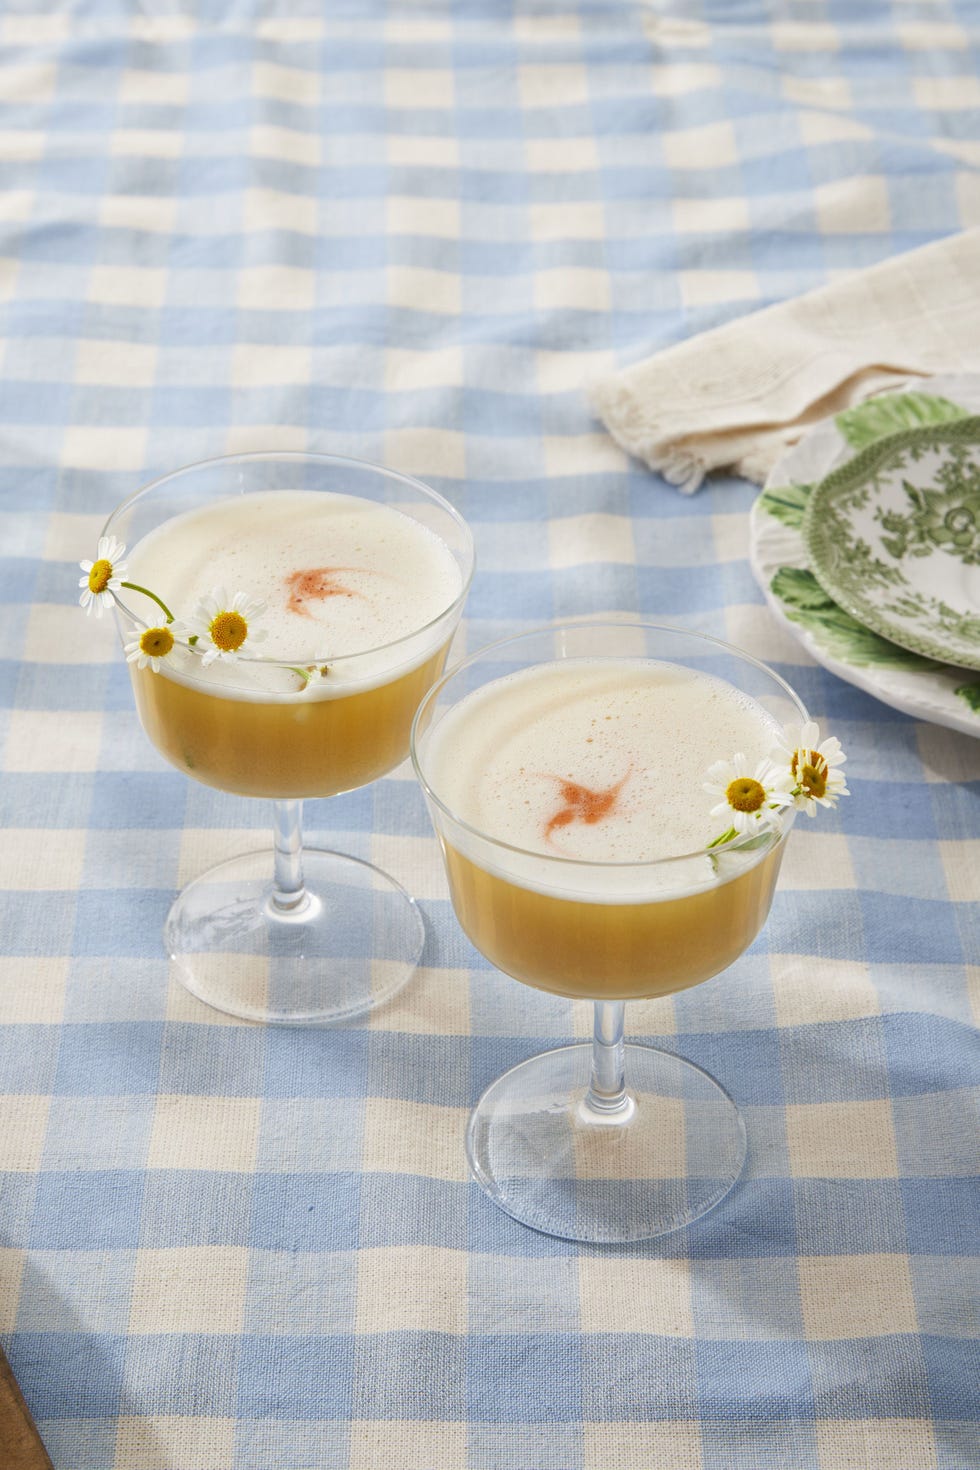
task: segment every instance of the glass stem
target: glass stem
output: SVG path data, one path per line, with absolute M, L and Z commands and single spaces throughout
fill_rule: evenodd
M 274 881 L 272 899 L 272 907 L 281 913 L 295 914 L 306 904 L 308 897 L 304 882 L 302 860 L 303 843 L 302 826 L 302 800 L 274 800 Z
M 634 1104 L 625 1087 L 624 1035 L 625 1001 L 596 1001 L 594 1005 L 594 1026 L 590 1084 L 584 1100 L 585 1110 L 597 1121 L 624 1121 L 634 1111 Z

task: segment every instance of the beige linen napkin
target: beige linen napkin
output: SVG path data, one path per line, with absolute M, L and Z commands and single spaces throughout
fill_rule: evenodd
M 980 228 L 974 228 L 860 271 L 803 296 L 734 321 L 668 349 L 598 383 L 591 392 L 593 406 L 620 445 L 686 493 L 696 490 L 707 472 L 723 465 L 760 484 L 783 451 L 799 439 L 808 425 L 911 378 L 956 371 L 980 371 Z

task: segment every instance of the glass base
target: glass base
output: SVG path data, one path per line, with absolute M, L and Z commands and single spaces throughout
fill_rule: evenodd
M 477 1180 L 501 1209 L 525 1225 L 561 1239 L 591 1243 L 624 1243 L 652 1239 L 694 1222 L 720 1203 L 738 1180 L 746 1157 L 746 1134 L 740 1113 L 724 1089 L 703 1069 L 671 1053 L 640 1045 L 625 1045 L 625 1073 L 629 1102 L 619 1115 L 593 1113 L 587 1101 L 593 1047 L 585 1043 L 540 1054 L 509 1070 L 486 1090 L 471 1117 L 467 1133 L 467 1156 Z
M 191 882 L 175 900 L 164 926 L 164 943 L 187 990 L 217 1010 L 242 1018 L 282 1025 L 336 1025 L 363 1015 L 394 997 L 415 971 L 424 943 L 424 923 L 414 899 L 393 879 L 375 867 L 350 856 L 305 847 L 301 853 L 306 889 L 292 908 L 276 902 L 273 893 L 273 854 L 271 848 L 225 861 Z

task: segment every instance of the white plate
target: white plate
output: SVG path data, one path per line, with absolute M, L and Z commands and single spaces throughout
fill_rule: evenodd
M 904 649 L 862 625 L 833 600 L 813 575 L 801 528 L 810 489 L 868 445 L 891 434 L 933 422 L 980 413 L 980 375 L 959 375 L 932 379 L 913 390 L 879 396 L 831 420 L 820 422 L 776 464 L 750 514 L 750 555 L 754 574 L 773 613 L 817 662 L 840 677 L 905 713 L 980 737 L 980 678 L 975 674 Z

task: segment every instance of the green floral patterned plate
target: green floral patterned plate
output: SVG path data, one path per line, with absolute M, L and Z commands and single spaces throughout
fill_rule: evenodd
M 980 668 L 980 416 L 910 428 L 873 443 L 813 488 L 800 527 L 812 570 L 823 590 L 860 623 L 914 653 L 967 668 Z
M 980 676 L 899 646 L 857 621 L 828 593 L 814 575 L 802 535 L 803 516 L 814 486 L 870 445 L 897 433 L 932 423 L 944 423 L 980 414 L 980 377 L 972 374 L 935 378 L 915 390 L 880 396 L 818 425 L 782 457 L 754 505 L 750 517 L 750 553 L 753 570 L 773 615 L 814 660 L 849 682 L 904 713 L 980 737 Z

